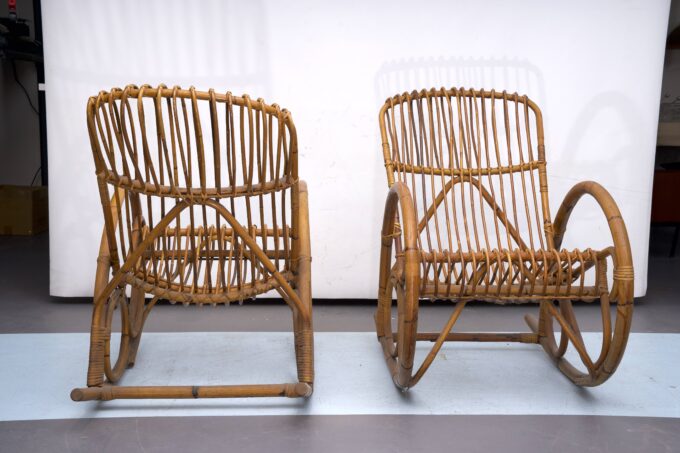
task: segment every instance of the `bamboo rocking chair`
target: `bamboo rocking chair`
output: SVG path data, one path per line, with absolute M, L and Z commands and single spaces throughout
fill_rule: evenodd
M 71 397 L 75 401 L 126 398 L 203 398 L 288 396 L 303 397 L 311 395 L 313 383 L 313 343 L 310 268 L 310 242 L 306 184 L 299 180 L 296 131 L 290 113 L 260 100 L 215 93 L 144 85 L 111 90 L 90 98 L 87 107 L 87 120 L 105 223 L 97 265 L 87 381 L 87 387 L 72 390 Z M 135 362 L 145 321 L 158 299 L 197 305 L 227 304 L 276 290 L 292 310 L 298 382 L 283 384 L 204 386 L 113 386 Z M 117 357 L 112 357 L 112 331 L 120 327 L 120 342 Z M 114 313 L 120 313 L 120 323 L 113 323 Z
M 389 98 L 380 111 L 379 120 L 389 189 L 382 228 L 378 305 L 375 317 L 378 338 L 395 385 L 404 390 L 412 387 L 421 379 L 445 341 L 512 342 L 540 344 L 561 371 L 578 386 L 596 386 L 607 380 L 615 371 L 623 355 L 631 324 L 633 308 L 633 267 L 628 237 L 621 214 L 610 194 L 596 182 L 580 182 L 569 191 L 553 221 L 550 215 L 542 118 L 539 108 L 524 95 L 462 89 L 416 91 Z M 539 317 L 524 316 L 531 333 L 485 333 L 451 332 L 468 300 L 508 304 L 538 302 Z M 583 195 L 591 195 L 601 208 L 611 231 L 612 245 L 600 250 L 560 248 L 572 210 Z M 600 303 L 602 343 L 594 358 L 586 347 L 571 300 Z M 418 333 L 418 312 L 420 299 L 457 301 L 455 308 L 440 333 Z M 417 340 L 435 342 L 419 368 L 414 372 L 414 358 Z M 564 355 L 571 344 L 584 366 L 571 364 Z M 396 333 L 391 322 L 394 293 L 397 301 Z M 607 260 L 613 263 L 613 283 L 610 290 L 607 275 Z M 614 325 L 611 319 L 610 302 L 616 302 Z M 559 340 L 553 322 L 559 324 Z

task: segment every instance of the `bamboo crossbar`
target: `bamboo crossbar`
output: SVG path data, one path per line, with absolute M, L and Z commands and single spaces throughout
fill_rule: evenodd
M 141 255 L 145 259 L 176 260 L 195 260 L 228 259 L 237 250 L 226 248 L 220 251 L 196 251 L 189 249 L 176 249 L 165 252 L 161 250 L 146 251 Z M 282 250 L 268 250 L 264 252 L 267 257 L 271 259 L 285 259 L 289 254 Z M 242 259 L 246 260 L 255 259 L 257 257 L 251 252 L 247 250 L 237 252 L 242 254 Z
M 102 387 L 90 387 L 74 389 L 71 394 L 71 398 L 75 401 L 127 399 L 143 398 L 148 399 L 189 399 L 204 398 L 287 397 L 291 398 L 311 396 L 311 387 L 304 383 L 290 383 L 288 384 L 239 385 L 209 386 L 114 386 L 106 385 Z
M 257 280 L 243 285 L 237 289 L 226 289 L 218 286 L 210 289 L 188 291 L 187 286 L 175 283 L 169 283 L 163 280 L 149 281 L 146 279 L 140 278 L 139 274 L 135 276 L 130 275 L 125 278 L 125 281 L 135 287 L 141 288 L 147 293 L 155 295 L 173 302 L 207 304 L 222 303 L 247 299 L 280 287 L 279 283 L 271 277 L 263 280 Z M 285 272 L 283 278 L 292 279 L 294 275 L 289 272 Z
M 539 338 L 537 334 L 529 333 L 486 333 L 458 332 L 448 334 L 444 337 L 444 341 L 451 342 L 513 342 L 534 344 L 539 342 Z M 418 333 L 416 336 L 416 341 L 424 341 L 435 342 L 439 337 L 441 333 Z M 398 340 L 398 334 L 394 332 L 393 337 L 394 342 Z
M 444 168 L 426 167 L 396 162 L 392 163 L 391 160 L 387 165 L 393 164 L 395 171 L 400 171 L 408 173 L 429 175 L 432 176 L 457 176 L 461 178 L 465 181 L 469 181 L 474 177 L 484 177 L 484 176 L 505 174 L 526 171 L 538 170 L 539 165 L 545 165 L 545 162 L 539 161 L 533 161 L 507 166 L 480 168 Z
M 154 194 L 171 198 L 186 199 L 191 199 L 203 197 L 212 198 L 232 198 L 257 195 L 264 195 L 268 194 L 292 187 L 295 182 L 286 175 L 277 181 L 269 181 L 262 183 L 256 183 L 249 186 L 245 185 L 241 185 L 233 187 L 207 188 L 204 190 L 196 188 L 189 189 L 185 188 L 179 188 L 166 185 L 159 185 L 149 182 L 145 182 L 133 179 L 132 181 L 128 176 L 120 176 L 109 170 L 105 170 L 100 177 L 110 184 L 127 189 L 132 193 L 147 194 Z
M 487 99 L 493 98 L 501 100 L 508 98 L 516 99 L 517 101 L 526 105 L 540 117 L 542 115 L 538 105 L 526 96 L 519 96 L 517 93 L 509 94 L 505 91 L 468 89 L 462 88 L 453 88 L 449 89 L 442 87 L 440 88 L 421 89 L 420 91 L 414 90 L 409 93 L 405 92 L 401 94 L 397 94 L 390 98 L 388 98 L 383 107 L 383 111 L 391 104 L 401 102 L 406 98 L 420 98 L 448 96 L 452 93 L 461 97 L 477 97 Z
M 164 237 L 177 236 L 202 236 L 206 237 L 210 240 L 214 240 L 220 238 L 229 239 L 235 234 L 233 229 L 223 225 L 220 231 L 213 227 L 205 228 L 201 226 L 194 229 L 186 227 L 178 228 L 167 228 L 164 233 Z M 283 237 L 288 233 L 285 228 L 280 228 L 276 229 L 270 228 L 264 228 L 254 227 L 249 230 L 249 235 L 253 237 Z
M 171 98 L 192 99 L 192 94 L 195 93 L 195 99 L 203 101 L 213 101 L 221 103 L 231 102 L 235 105 L 242 107 L 247 107 L 249 102 L 252 108 L 262 110 L 268 113 L 276 113 L 279 107 L 275 104 L 271 105 L 265 104 L 263 100 L 259 100 L 250 99 L 246 96 L 238 96 L 215 92 L 213 97 L 210 92 L 196 91 L 189 89 L 184 89 L 177 87 L 170 88 L 163 86 L 157 87 L 153 87 L 146 85 L 140 87 L 129 85 L 123 89 L 117 88 L 113 88 L 108 92 L 100 92 L 99 96 L 103 102 L 108 102 L 112 99 L 119 100 L 125 95 L 131 98 L 136 98 L 140 96 L 151 99 L 159 97 L 164 98 Z
M 386 200 L 381 237 L 378 309 L 375 316 L 376 328 L 393 381 L 404 390 L 418 383 L 445 341 L 502 341 L 540 344 L 565 375 L 578 385 L 597 386 L 609 378 L 622 358 L 631 322 L 634 271 L 627 233 L 617 205 L 606 190 L 594 182 L 579 183 L 568 193 L 554 219 L 550 213 L 542 115 L 538 106 L 525 96 L 514 93 L 457 88 L 429 89 L 400 94 L 387 99 L 378 115 L 389 192 Z M 500 304 L 539 303 L 539 319 L 526 318 L 533 333 L 450 333 L 467 302 L 475 300 Z M 612 244 L 599 250 L 560 247 L 573 208 L 584 194 L 592 196 L 601 208 L 612 235 Z M 602 347 L 596 356 L 585 347 L 571 300 L 600 304 L 602 323 Z M 417 333 L 419 302 L 424 299 L 456 301 L 456 308 L 440 333 Z M 418 369 L 414 367 L 415 341 L 430 341 L 435 343 Z M 577 352 L 586 372 L 580 371 L 563 357 L 570 344 Z M 396 332 L 393 332 L 392 306 L 395 294 L 397 303 Z M 616 321 L 611 320 L 610 301 L 617 302 Z M 557 343 L 552 321 L 558 324 L 561 334 Z M 611 288 L 607 270 L 613 264 Z
M 504 301 L 510 303 L 517 303 L 539 301 L 544 299 L 551 300 L 564 298 L 571 299 L 578 299 L 584 302 L 599 300 L 600 295 L 598 287 L 585 286 L 581 288 L 575 285 L 571 288 L 566 285 L 534 285 L 531 292 L 531 284 L 519 285 L 486 285 L 480 284 L 475 287 L 471 285 L 452 285 L 448 287 L 440 283 L 426 283 L 421 285 L 420 294 L 422 298 L 454 298 L 458 300 L 496 300 L 500 303 Z
M 514 262 L 532 263 L 533 262 L 562 263 L 568 260 L 579 263 L 584 262 L 588 263 L 593 262 L 606 256 L 609 251 L 595 251 L 591 249 L 587 249 L 582 252 L 578 250 L 527 250 L 513 249 L 515 250 L 498 250 L 471 252 L 450 252 L 446 251 L 440 252 L 425 252 L 421 253 L 421 259 L 425 262 L 449 262 L 456 263 L 465 262 L 472 263 L 493 262 L 499 260 L 508 260 Z

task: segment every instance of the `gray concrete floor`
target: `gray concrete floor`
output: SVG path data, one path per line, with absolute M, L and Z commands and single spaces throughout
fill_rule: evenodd
M 0 452 L 63 451 L 149 452 L 156 451 L 276 451 L 280 452 L 323 451 L 327 453 L 353 450 L 378 452 L 453 450 L 467 452 L 503 451 L 508 452 L 608 452 L 680 452 L 680 420 L 636 417 L 550 416 L 459 416 L 367 415 L 360 416 L 186 417 L 21 421 L 0 423 Z M 31 238 L 0 237 L 0 333 L 83 332 L 88 331 L 91 314 L 89 300 L 49 297 L 49 267 L 47 234 Z M 289 309 L 275 301 L 258 301 L 239 307 L 202 308 L 160 305 L 153 311 L 145 331 L 218 331 L 289 330 L 290 324 Z M 654 228 L 650 250 L 649 282 L 647 296 L 636 300 L 633 332 L 680 332 L 680 258 L 667 258 L 672 231 Z M 315 331 L 373 331 L 374 301 L 315 301 Z M 461 330 L 496 331 L 525 331 L 522 315 L 536 310 L 536 306 L 499 306 L 471 304 L 458 324 Z M 448 304 L 423 304 L 420 315 L 422 330 L 439 330 L 452 308 Z M 585 330 L 597 329 L 597 307 L 580 304 L 576 311 Z
M 564 416 L 489 416 L 471 415 L 432 416 L 398 415 L 358 415 L 350 416 L 183 417 L 30 421 L 0 423 L 1 451 L 8 451 L 65 453 L 86 452 L 191 452 L 321 452 L 325 453 L 368 452 L 443 452 L 488 453 L 497 451 L 530 453 L 637 452 L 677 452 L 680 444 L 680 423 L 675 419 L 624 417 Z

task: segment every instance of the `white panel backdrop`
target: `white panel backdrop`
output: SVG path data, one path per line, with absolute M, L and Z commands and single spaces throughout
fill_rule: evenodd
M 314 296 L 326 298 L 373 298 L 376 294 L 380 226 L 386 188 L 377 121 L 378 109 L 389 95 L 414 88 L 464 86 L 504 89 L 529 95 L 542 107 L 546 124 L 546 148 L 552 213 L 574 182 L 593 178 L 607 187 L 619 204 L 628 227 L 634 255 L 636 296 L 645 294 L 652 176 L 669 0 L 504 1 L 394 0 L 343 2 L 253 0 L 247 1 L 43 1 L 50 186 L 50 292 L 56 296 L 86 296 L 92 293 L 97 250 L 103 223 L 85 123 L 86 98 L 102 89 L 133 83 L 178 85 L 261 96 L 292 111 L 298 130 L 301 155 L 300 174 L 309 183 L 312 235 Z M 600 246 L 608 243 L 608 228 L 594 201 L 575 210 L 565 246 Z

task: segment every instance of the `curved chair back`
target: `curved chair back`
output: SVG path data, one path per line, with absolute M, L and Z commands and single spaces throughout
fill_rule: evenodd
M 285 273 L 291 272 L 296 224 L 294 199 L 297 188 L 297 138 L 291 115 L 277 106 L 243 96 L 161 86 L 155 88 L 145 85 L 113 89 L 90 98 L 87 107 L 87 121 L 106 224 L 105 236 L 114 272 L 124 266 L 145 289 L 164 288 L 170 297 L 174 293 L 210 294 L 231 299 L 241 299 L 272 289 Z
M 380 112 L 381 136 L 389 186 L 398 181 L 409 186 L 419 223 L 419 247 L 427 252 L 457 251 L 462 253 L 497 250 L 537 249 L 552 245 L 542 118 L 539 108 L 525 96 L 493 91 L 441 88 L 401 94 L 388 99 Z

